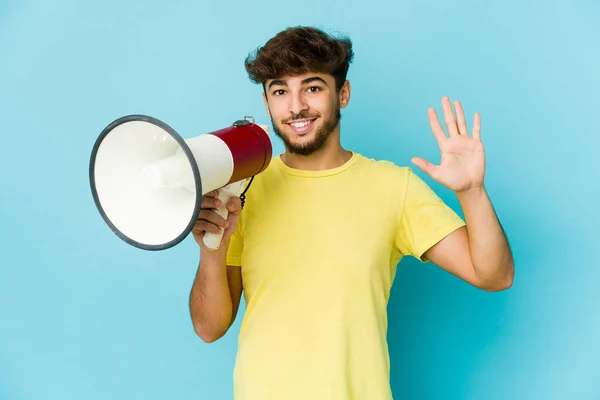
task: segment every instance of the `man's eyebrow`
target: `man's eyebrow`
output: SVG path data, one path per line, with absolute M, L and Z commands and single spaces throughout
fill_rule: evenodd
M 314 82 L 319 82 L 325 85 L 326 86 L 328 86 L 327 82 L 323 79 L 319 77 L 315 76 L 304 79 L 304 80 L 301 81 L 301 84 L 304 85 Z M 287 82 L 284 80 L 283 80 L 278 79 L 271 81 L 268 86 L 270 90 L 272 86 L 287 86 Z
M 301 84 L 303 85 L 314 82 L 320 82 L 324 84 L 326 86 L 328 86 L 326 81 L 320 77 L 314 76 L 315 77 L 310 77 L 303 80 L 302 80 Z
M 287 85 L 286 81 L 282 80 L 273 80 L 268 86 L 269 90 L 272 86 L 287 86 Z

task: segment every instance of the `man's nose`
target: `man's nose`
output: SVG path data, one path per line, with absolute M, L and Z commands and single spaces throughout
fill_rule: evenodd
M 300 114 L 303 110 L 307 110 L 308 106 L 304 98 L 301 94 L 296 94 L 292 96 L 291 95 L 290 113 L 296 115 Z

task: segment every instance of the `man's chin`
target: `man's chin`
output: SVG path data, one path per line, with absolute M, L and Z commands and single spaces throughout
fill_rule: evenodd
M 289 146 L 290 145 L 286 146 L 286 151 L 290 153 L 298 156 L 307 157 L 311 155 L 318 150 L 312 147 L 305 147 Z
M 295 153 L 305 151 L 304 149 L 313 147 L 314 146 L 313 141 L 309 141 L 287 140 L 285 144 L 288 149 Z
M 319 138 L 313 137 L 306 137 L 300 140 L 286 140 L 285 143 L 286 150 L 294 154 L 304 156 L 308 156 L 314 153 L 322 148 L 325 144 L 326 138 L 323 138 L 323 140 L 319 140 Z

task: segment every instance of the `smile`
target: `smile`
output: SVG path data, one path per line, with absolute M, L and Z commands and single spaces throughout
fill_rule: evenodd
M 292 129 L 294 132 L 299 134 L 308 132 L 311 128 L 315 120 L 313 119 L 311 120 L 305 120 L 290 122 L 289 124 Z

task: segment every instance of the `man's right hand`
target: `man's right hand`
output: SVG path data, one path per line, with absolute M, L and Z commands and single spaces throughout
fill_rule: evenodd
M 222 241 L 228 240 L 235 231 L 241 210 L 241 201 L 239 197 L 231 197 L 227 205 L 228 213 L 229 211 L 227 220 L 221 217 L 215 210 L 221 206 L 221 201 L 217 198 L 218 194 L 217 189 L 203 196 L 202 200 L 201 209 L 194 227 L 192 231 L 195 240 L 202 249 L 209 251 L 215 251 L 205 246 L 203 239 L 206 232 L 218 234 L 224 229 L 224 232 Z

